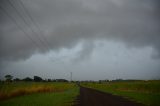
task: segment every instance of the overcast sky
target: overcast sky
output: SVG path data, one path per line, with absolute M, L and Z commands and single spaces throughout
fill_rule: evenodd
M 64 78 L 70 80 L 70 72 L 73 72 L 73 80 L 91 80 L 114 79 L 120 78 L 127 79 L 160 79 L 160 0 L 1 0 L 0 5 L 0 77 L 2 80 L 7 73 L 19 78 L 32 77 L 35 75 L 41 76 L 43 78 L 50 78 L 54 79 L 59 78 Z

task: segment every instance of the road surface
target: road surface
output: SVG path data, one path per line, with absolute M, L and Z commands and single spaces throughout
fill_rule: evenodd
M 83 87 L 80 87 L 80 95 L 77 97 L 76 104 L 75 106 L 145 106 L 139 103 L 137 103 L 133 101 L 131 101 L 120 96 L 116 96 L 108 93 L 106 93 L 92 89 Z

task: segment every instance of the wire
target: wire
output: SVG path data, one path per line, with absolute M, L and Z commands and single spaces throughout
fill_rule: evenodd
M 42 38 L 45 42 L 47 45 L 49 50 L 52 49 L 51 45 L 50 44 L 47 40 L 45 36 L 43 35 L 41 30 L 39 26 L 34 20 L 34 19 L 24 4 L 23 0 L 18 0 L 21 2 L 19 2 L 21 6 L 26 14 L 30 19 L 30 20 L 38 30 Z M 52 58 L 49 59 L 54 62 L 56 60 L 52 60 Z M 57 58 L 56 61 L 58 60 Z
M 40 38 L 38 34 L 36 33 L 32 27 L 30 27 L 30 26 L 25 19 L 17 9 L 10 0 L 8 0 L 9 4 L 13 7 L 11 8 L 14 8 L 17 14 L 19 15 L 26 25 L 28 25 L 28 26 L 31 30 L 37 37 L 37 38 L 43 46 L 48 48 L 45 44 Z M 47 48 L 47 50 L 48 50 L 48 49 Z
M 0 7 L 1 10 L 12 20 L 21 31 L 25 34 L 27 38 L 31 40 L 33 44 L 39 48 L 39 44 L 41 41 L 41 45 L 42 43 L 44 47 L 46 47 L 45 43 L 39 38 L 40 36 L 34 31 L 35 30 L 31 28 L 30 25 L 30 23 L 29 25 L 26 20 L 17 9 L 13 4 L 11 4 L 13 3 L 8 0 L 9 3 L 11 7 L 15 9 L 16 12 L 24 22 L 27 26 L 28 25 L 28 26 L 31 30 L 32 32 L 36 34 L 36 37 L 37 35 L 40 42 L 38 43 L 34 40 L 33 39 L 30 35 L 29 37 L 29 34 L 19 25 L 14 17 L 12 17 L 12 14 L 11 16 L 9 12 L 5 10 L 6 9 L 1 6 Z M 28 16 L 28 18 L 29 16 L 31 21 L 32 21 L 39 31 L 41 31 L 37 24 L 36 24 L 31 16 L 23 4 L 22 3 L 24 2 L 21 2 L 21 3 L 23 7 L 23 8 Z M 50 50 L 48 46 L 49 45 L 50 46 L 48 43 L 47 48 L 48 48 L 47 51 L 49 49 Z M 52 61 L 53 61 L 50 57 L 49 59 Z M 45 38 L 44 39 L 46 38 L 43 36 L 41 36 Z
M 39 31 L 39 32 L 41 35 L 41 36 L 46 43 L 49 48 L 51 48 L 49 43 L 45 37 L 45 35 L 44 37 L 40 28 L 36 22 L 34 20 L 32 16 L 27 9 L 24 4 L 22 0 L 19 0 L 21 5 L 25 12 L 28 16 L 32 22 Z
M 0 9 L 12 20 L 21 31 L 25 34 L 28 39 L 30 39 L 35 46 L 39 47 L 37 43 L 31 38 L 33 37 L 31 37 L 27 34 L 28 33 L 23 30 L 23 29 L 12 16 L 0 5 Z

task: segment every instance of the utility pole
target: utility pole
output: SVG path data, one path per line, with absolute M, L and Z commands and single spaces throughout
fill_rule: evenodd
M 70 80 L 72 83 L 72 72 L 70 72 Z

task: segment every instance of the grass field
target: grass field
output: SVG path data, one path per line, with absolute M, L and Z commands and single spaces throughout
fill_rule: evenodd
M 76 97 L 79 93 L 79 89 L 77 85 L 73 83 L 52 82 L 10 82 L 12 83 L 1 82 L 0 85 L 0 106 L 69 106 L 73 105 L 74 101 Z M 128 81 L 122 82 L 124 81 L 120 82 L 113 82 L 93 83 L 81 83 L 81 85 L 87 87 L 96 89 L 104 92 L 108 92 L 113 94 L 116 95 L 120 95 L 126 98 L 128 98 L 135 101 L 140 102 L 147 105 L 154 106 L 159 106 L 160 102 L 160 81 L 134 81 L 126 82 Z
M 70 106 L 72 105 L 75 98 L 78 95 L 79 91 L 78 87 L 75 84 L 71 83 L 57 83 L 49 82 L 51 83 L 45 82 L 46 83 L 40 82 L 18 82 L 15 83 L 9 83 L 1 84 L 0 87 L 0 91 L 1 97 L 0 106 Z M 3 99 L 3 95 L 5 99 L 6 100 L 1 100 Z M 5 94 L 7 97 L 4 96 Z M 12 96 L 13 95 L 15 96 Z
M 135 101 L 140 102 L 147 105 L 154 106 L 160 106 L 160 81 L 135 81 L 131 82 L 114 82 L 100 83 L 102 84 L 96 83 L 83 83 L 80 85 L 87 87 L 92 88 L 105 92 L 107 92 L 111 93 L 115 95 L 120 95 L 124 97 L 128 98 Z

